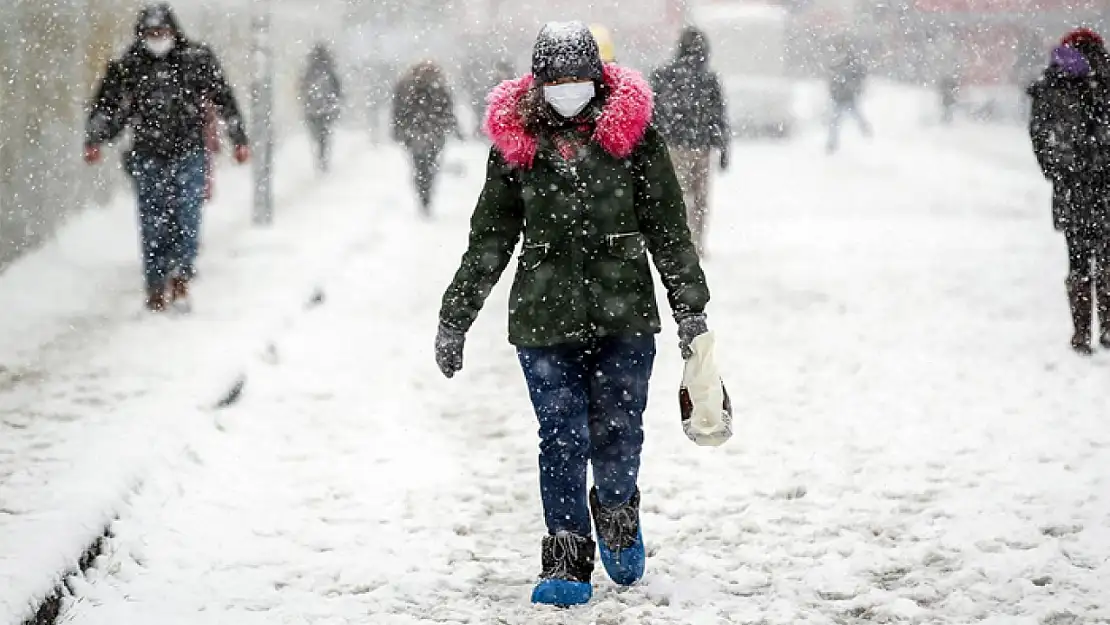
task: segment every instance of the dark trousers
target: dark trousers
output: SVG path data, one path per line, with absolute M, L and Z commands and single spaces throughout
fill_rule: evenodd
M 126 165 L 136 187 L 140 233 L 146 287 L 150 292 L 164 288 L 169 277 L 176 274 L 187 279 L 192 277 L 195 271 L 201 216 L 201 207 L 204 199 L 206 158 L 203 150 L 176 158 L 162 158 L 131 153 L 128 157 Z
M 330 166 L 330 158 L 332 127 L 332 123 L 329 119 L 323 118 L 308 118 L 308 122 L 309 131 L 316 148 L 316 160 L 318 169 L 325 172 L 329 170 Z
M 1053 206 L 1055 226 L 1064 232 L 1067 244 L 1069 269 L 1067 283 L 1070 305 L 1076 332 L 1080 335 L 1088 335 L 1093 315 L 1097 309 L 1101 333 L 1110 333 L 1110 224 L 1107 194 L 1110 190 L 1104 185 L 1092 185 L 1079 180 L 1058 181 Z
M 863 136 L 871 136 L 872 130 L 870 125 L 860 110 L 856 99 L 851 100 L 833 101 L 833 108 L 829 124 L 829 134 L 827 146 L 827 151 L 832 152 L 838 150 L 841 125 L 845 116 L 853 117 L 857 122 Z
M 538 421 L 540 443 L 539 458 L 541 495 L 548 532 L 569 531 L 581 536 L 591 536 L 587 481 L 587 465 L 592 464 L 594 481 L 601 504 L 608 507 L 625 503 L 636 491 L 643 437 L 642 419 L 647 401 L 649 382 L 655 354 L 654 336 L 643 337 L 598 339 L 584 343 L 541 348 L 518 348 L 518 354 Z
M 424 145 L 414 145 L 410 147 L 410 154 L 412 159 L 414 184 L 422 210 L 425 214 L 430 213 L 434 186 L 440 167 L 440 158 L 443 148 L 442 144 L 431 143 Z

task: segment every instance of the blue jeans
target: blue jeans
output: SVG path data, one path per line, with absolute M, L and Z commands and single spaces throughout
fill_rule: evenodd
M 169 277 L 176 274 L 188 279 L 194 274 L 205 184 L 205 156 L 203 152 L 195 152 L 184 156 L 170 159 L 134 154 L 128 156 L 126 166 L 135 184 L 138 201 L 138 211 L 145 280 L 148 291 L 164 288 Z
M 591 536 L 587 481 L 587 464 L 592 463 L 594 481 L 601 504 L 608 507 L 625 503 L 636 491 L 643 439 L 642 416 L 646 407 L 649 382 L 655 354 L 655 338 L 650 336 L 600 339 L 583 343 L 540 348 L 518 348 L 518 354 L 539 423 L 540 450 L 539 455 L 541 495 L 548 532 L 569 531 L 581 536 Z

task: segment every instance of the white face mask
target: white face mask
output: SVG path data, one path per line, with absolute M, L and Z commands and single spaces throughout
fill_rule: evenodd
M 591 82 L 569 83 L 543 87 L 544 98 L 561 117 L 568 119 L 575 117 L 592 101 L 596 94 L 595 83 Z
M 145 38 L 144 43 L 146 48 L 150 53 L 156 57 L 162 57 L 169 53 L 173 48 L 175 44 L 175 40 L 171 37 L 158 37 L 154 38 Z

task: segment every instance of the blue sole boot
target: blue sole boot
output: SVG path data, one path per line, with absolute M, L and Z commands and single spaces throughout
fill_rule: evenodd
M 601 506 L 595 486 L 590 493 L 590 505 L 598 537 L 598 544 L 602 562 L 607 573 L 614 583 L 624 586 L 632 585 L 643 577 L 646 563 L 646 554 L 639 517 L 640 494 L 638 489 L 626 503 L 611 507 Z
M 590 583 L 586 583 L 559 579 L 541 579 L 533 589 L 531 599 L 532 603 L 564 607 L 583 605 L 589 602 L 592 597 L 592 587 Z
M 539 581 L 534 588 L 531 599 L 532 603 L 565 607 L 587 604 L 592 597 L 591 579 L 594 567 L 596 544 L 592 539 L 567 532 L 560 532 L 555 535 L 548 535 L 543 538 L 541 557 L 543 568 Z

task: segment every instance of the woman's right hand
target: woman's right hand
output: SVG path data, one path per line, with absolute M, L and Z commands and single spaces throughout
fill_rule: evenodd
M 440 322 L 435 341 L 435 354 L 437 365 L 445 377 L 451 378 L 463 368 L 463 353 L 465 341 L 465 333 Z

